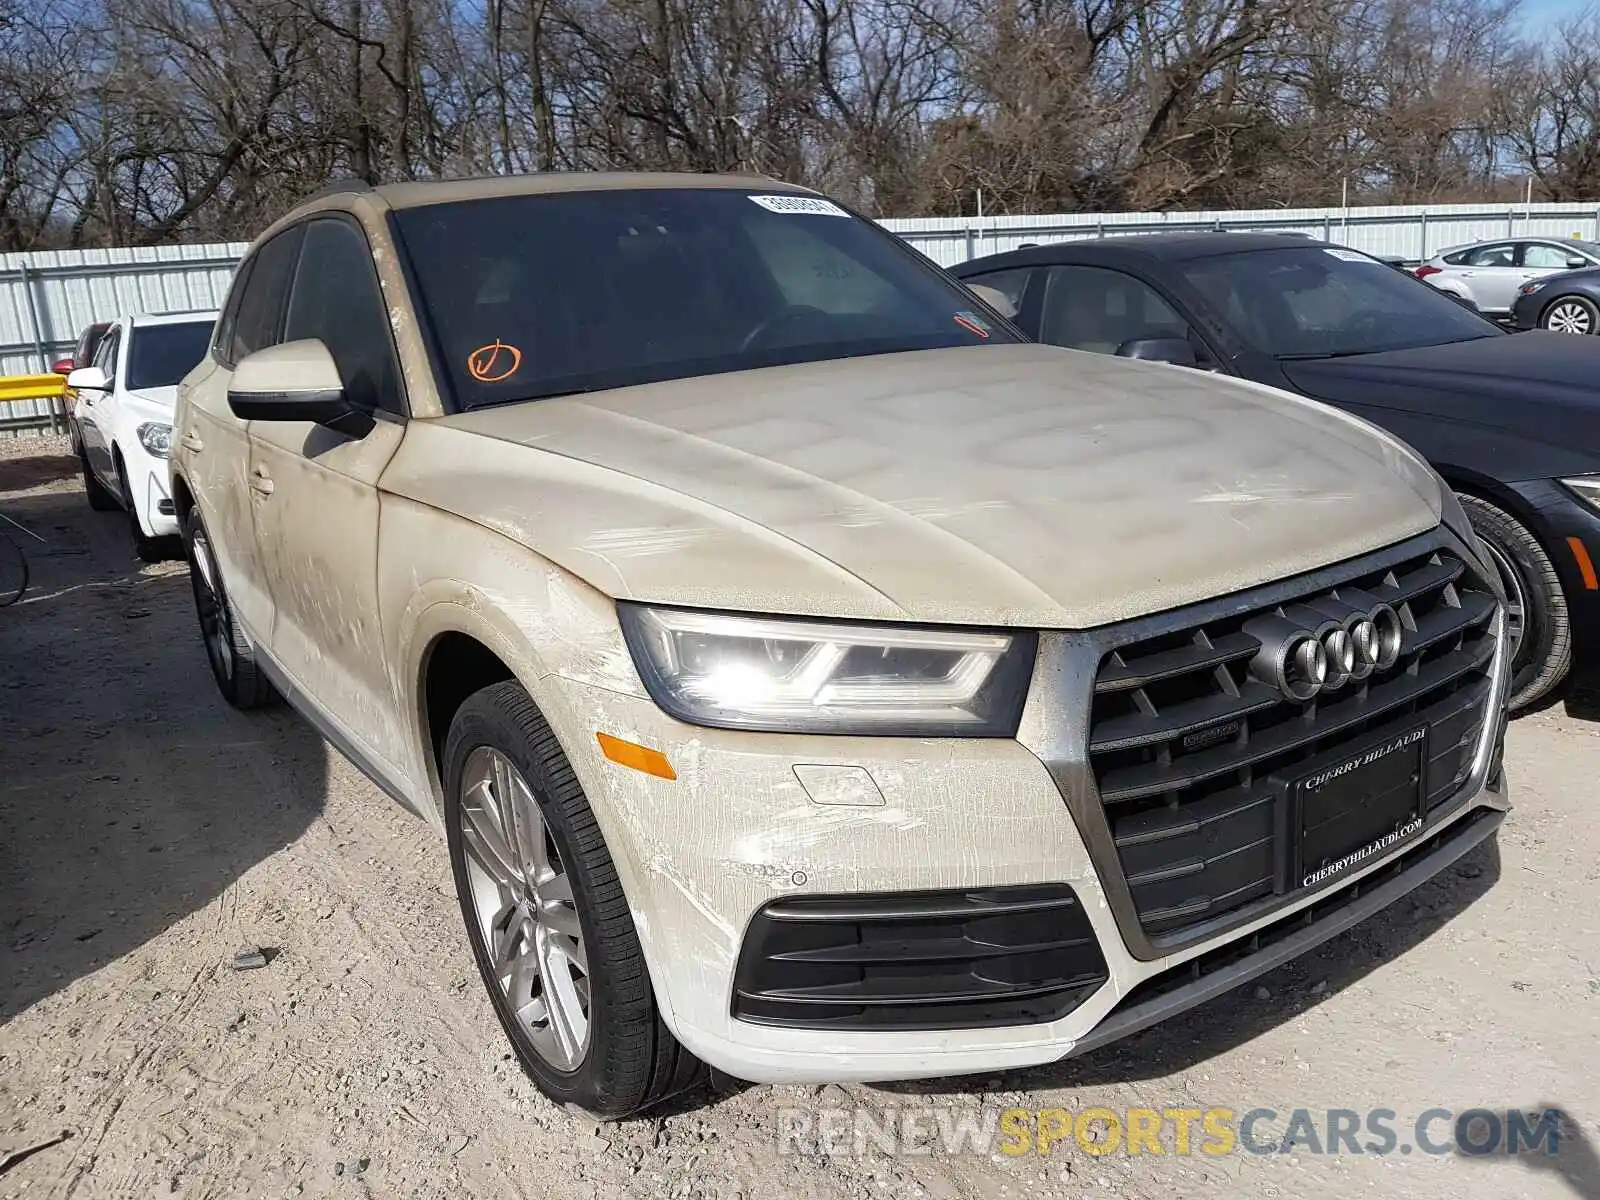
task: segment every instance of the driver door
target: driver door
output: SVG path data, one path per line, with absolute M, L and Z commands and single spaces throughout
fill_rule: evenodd
M 276 615 L 272 647 L 277 664 L 298 690 L 351 741 L 393 777 L 405 778 L 402 734 L 378 621 L 377 554 L 380 505 L 377 483 L 404 436 L 407 407 L 389 320 L 366 233 L 353 217 L 333 213 L 310 220 L 289 296 L 282 341 L 320 339 L 332 355 L 348 398 L 374 414 L 373 426 L 360 437 L 308 422 L 254 420 L 250 425 L 254 522 L 260 555 Z
M 102 340 L 91 363 L 105 372 L 108 391 L 82 390 L 78 395 L 75 411 L 85 456 L 94 474 L 115 493 L 120 495 L 119 486 L 114 476 L 110 424 L 114 408 L 114 396 L 122 331 L 120 327 L 113 327 Z

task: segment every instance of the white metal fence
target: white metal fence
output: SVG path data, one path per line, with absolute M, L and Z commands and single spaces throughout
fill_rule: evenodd
M 1269 209 L 1240 211 L 892 219 L 881 222 L 935 262 L 948 267 L 972 257 L 1013 249 L 1021 245 L 1111 235 L 1207 230 L 1295 230 L 1375 254 L 1419 261 L 1447 246 L 1489 238 L 1535 235 L 1600 239 L 1600 203 L 1579 204 L 1395 206 L 1342 209 Z M 215 308 L 222 302 L 244 243 L 0 254 L 0 375 L 48 372 L 50 363 L 70 351 L 85 326 L 129 312 L 178 312 Z M 11 414 L 0 413 L 0 424 L 47 424 L 48 402 L 13 405 Z

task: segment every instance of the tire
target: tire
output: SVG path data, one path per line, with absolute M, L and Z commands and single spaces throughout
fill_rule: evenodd
M 114 494 L 102 484 L 94 473 L 89 463 L 80 437 L 75 436 L 73 440 L 75 453 L 78 457 L 84 490 L 91 510 L 103 512 L 116 510 L 120 506 Z
M 1583 296 L 1564 296 L 1556 299 L 1546 307 L 1540 318 L 1540 327 L 1551 331 L 1571 334 L 1590 335 L 1600 333 L 1600 306 Z
M 617 1119 L 646 1108 L 701 1082 L 705 1067 L 674 1039 L 660 1017 L 626 897 L 587 799 L 552 731 L 526 692 L 512 681 L 482 689 L 467 699 L 452 722 L 443 753 L 446 830 L 452 869 L 471 948 L 491 1004 L 524 1070 L 550 1100 L 600 1119 Z M 499 813 L 508 795 L 528 840 L 506 837 Z M 557 1030 L 578 1028 L 568 1007 L 587 998 L 583 1036 L 560 1037 Z M 488 944 L 494 929 L 501 961 L 513 965 L 503 986 Z M 496 853 L 494 847 L 537 847 L 538 851 Z M 510 987 L 519 990 L 521 1018 L 507 993 Z
M 184 541 L 192 589 L 203 642 L 214 679 L 225 700 L 236 709 L 248 710 L 276 702 L 277 694 L 260 669 L 254 649 L 238 626 L 210 545 L 210 540 L 197 511 L 192 509 L 184 521 Z
M 1504 583 L 1510 601 L 1508 623 L 1521 610 L 1520 641 L 1513 654 L 1509 706 L 1515 712 L 1543 698 L 1567 675 L 1571 665 L 1571 628 L 1567 603 L 1552 561 L 1533 535 L 1510 514 L 1478 496 L 1462 493 L 1458 497 Z
M 165 539 L 147 535 L 141 525 L 126 473 L 125 464 L 119 453 L 115 459 L 122 504 L 127 514 L 136 555 L 142 562 L 153 563 L 165 560 L 168 556 Z

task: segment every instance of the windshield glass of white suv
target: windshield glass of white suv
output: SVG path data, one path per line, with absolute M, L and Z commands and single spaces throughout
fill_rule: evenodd
M 1178 263 L 1179 270 L 1256 349 L 1279 359 L 1329 358 L 1413 348 L 1501 335 L 1492 324 L 1424 283 L 1371 258 L 1338 248 L 1299 247 L 1227 254 Z
M 145 326 L 137 325 L 132 328 L 125 386 L 132 390 L 175 386 L 206 354 L 213 327 L 211 320 Z
M 820 198 L 711 188 L 597 191 L 504 197 L 402 209 L 393 217 L 460 408 L 467 408 L 753 368 L 885 353 L 1018 341 L 963 289 L 893 235 Z

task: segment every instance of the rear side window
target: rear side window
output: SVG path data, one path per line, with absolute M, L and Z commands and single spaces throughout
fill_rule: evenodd
M 304 226 L 297 226 L 274 237 L 259 250 L 244 285 L 227 350 L 228 361 L 234 363 L 251 353 L 278 343 L 284 304 L 296 262 Z
M 397 361 L 387 311 L 366 237 L 343 219 L 320 219 L 309 223 L 285 326 L 284 341 L 316 338 L 323 341 L 332 355 L 349 399 L 365 408 L 404 414 Z
M 212 347 L 218 359 L 228 363 L 232 362 L 231 350 L 240 304 L 256 259 L 252 257 L 245 260 L 238 269 L 213 333 Z
M 100 342 L 94 353 L 93 365 L 101 368 L 109 379 L 115 379 L 118 351 L 120 340 L 120 329 L 113 329 L 106 334 Z
M 1016 317 L 1022 313 L 1024 292 L 1032 272 L 1031 268 L 1012 268 L 966 277 L 963 281 L 970 286 L 980 286 L 992 289 L 1004 296 L 1011 306 L 1011 316 Z
M 1515 265 L 1515 246 L 1511 244 L 1498 244 L 1478 248 L 1467 253 L 1459 259 L 1460 265 L 1475 267 L 1511 267 Z

